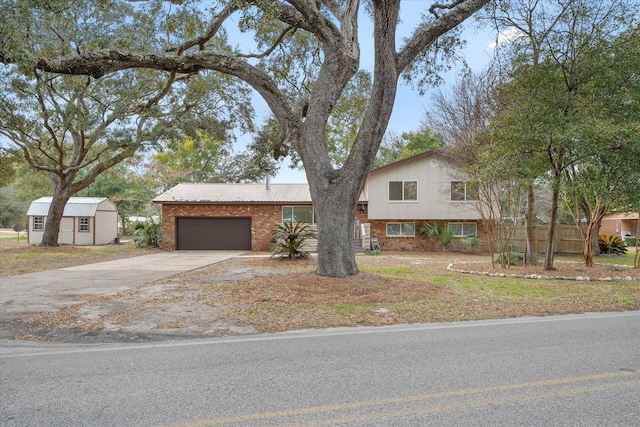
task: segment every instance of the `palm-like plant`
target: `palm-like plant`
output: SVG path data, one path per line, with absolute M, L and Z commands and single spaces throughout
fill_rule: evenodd
M 444 227 L 439 223 L 432 224 L 425 222 L 419 226 L 419 233 L 431 236 L 439 237 L 443 245 L 445 251 L 447 251 L 452 244 L 453 243 L 454 235 L 452 230 Z
M 137 247 L 159 247 L 161 242 L 161 238 L 162 226 L 160 221 L 156 222 L 151 218 L 143 222 L 138 222 L 134 227 L 134 233 L 140 237 L 133 238 Z
M 307 238 L 317 238 L 317 234 L 312 230 L 308 224 L 299 222 L 294 223 L 288 222 L 283 224 L 278 224 L 271 233 L 272 239 L 276 245 L 272 252 L 272 257 L 277 255 L 283 258 L 287 258 L 294 260 L 297 258 L 308 258 L 310 253 L 302 249 Z
M 440 239 L 446 252 L 454 242 L 454 233 L 450 228 L 444 227 L 439 223 L 432 224 L 425 222 L 420 225 L 418 229 L 421 234 L 426 234 L 430 236 L 434 236 L 440 238 Z M 480 241 L 478 237 L 474 235 L 460 237 L 459 241 L 463 246 L 476 247 L 479 245 Z

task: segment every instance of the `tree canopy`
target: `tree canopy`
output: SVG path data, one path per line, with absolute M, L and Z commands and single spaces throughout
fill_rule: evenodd
M 7 20 L 0 25 L 0 34 L 5 36 L 0 55 L 12 62 L 2 66 L 0 77 L 0 134 L 20 149 L 27 163 L 34 169 L 46 173 L 54 185 L 53 198 L 44 233 L 42 245 L 57 245 L 59 224 L 66 201 L 74 194 L 87 187 L 101 174 L 147 146 L 157 146 L 167 139 L 187 134 L 197 138 L 199 128 L 211 133 L 225 134 L 232 124 L 241 123 L 249 127 L 251 111 L 246 100 L 248 89 L 227 77 L 211 73 L 184 75 L 169 72 L 144 69 L 123 70 L 99 79 L 88 76 L 59 75 L 33 67 L 32 58 L 39 56 L 66 56 L 99 49 L 106 43 L 124 49 L 156 48 L 163 44 L 157 26 L 163 9 L 156 4 L 138 8 L 127 2 L 114 4 L 97 1 L 79 2 L 62 0 L 47 3 L 14 1 L 2 2 L 3 10 L 7 11 Z
M 638 5 L 620 0 L 565 0 L 553 3 L 524 0 L 515 0 L 509 8 L 504 5 L 492 9 L 494 22 L 503 30 L 510 30 L 512 38 L 499 52 L 498 59 L 502 61 L 503 80 L 498 89 L 498 96 L 503 107 L 491 122 L 490 139 L 502 147 L 501 154 L 526 167 L 518 169 L 531 179 L 547 179 L 553 193 L 550 214 L 550 227 L 545 255 L 545 269 L 553 269 L 554 236 L 559 199 L 564 190 L 576 210 L 574 216 L 580 230 L 584 232 L 583 221 L 588 223 L 584 236 L 585 260 L 590 265 L 593 232 L 603 215 L 621 195 L 638 193 L 632 189 L 638 168 L 629 168 L 629 159 L 638 159 L 640 117 L 637 100 L 638 90 L 637 62 L 638 54 Z

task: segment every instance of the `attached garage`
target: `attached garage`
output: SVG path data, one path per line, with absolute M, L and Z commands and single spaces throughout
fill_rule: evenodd
M 294 208 L 299 206 L 311 211 L 312 205 L 308 184 L 274 184 L 266 185 L 254 183 L 225 184 L 220 183 L 181 183 L 155 198 L 154 203 L 161 205 L 162 219 L 162 250 L 234 250 L 271 251 L 271 233 L 275 226 L 283 222 L 294 213 Z
M 217 218 L 188 217 L 184 218 L 177 218 L 176 227 L 177 250 L 251 250 L 251 218 Z

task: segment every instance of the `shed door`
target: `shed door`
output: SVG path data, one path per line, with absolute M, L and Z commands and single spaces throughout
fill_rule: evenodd
M 177 218 L 177 250 L 251 250 L 251 218 Z
M 63 217 L 61 221 L 59 230 L 58 239 L 58 244 L 65 244 L 72 245 L 76 244 L 74 237 L 75 229 L 74 231 L 75 218 L 71 217 Z

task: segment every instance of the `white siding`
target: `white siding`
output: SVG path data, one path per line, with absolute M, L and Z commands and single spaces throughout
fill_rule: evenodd
M 108 244 L 116 238 L 118 234 L 117 212 L 114 210 L 97 210 L 95 218 L 92 218 L 94 224 L 98 224 L 92 230 L 92 236 L 95 231 L 95 244 L 98 245 Z
M 368 219 L 388 219 L 399 220 L 408 219 L 453 220 L 473 220 L 480 219 L 479 214 L 474 210 L 473 205 L 467 202 L 451 202 L 450 197 L 450 182 L 461 180 L 454 169 L 448 164 L 441 160 L 436 163 L 429 163 L 434 157 L 426 156 L 375 172 L 370 175 L 367 183 L 369 196 Z M 388 181 L 417 181 L 418 201 L 388 201 Z
M 74 217 L 75 229 L 75 245 L 82 246 L 87 246 L 94 245 L 95 217 Z M 80 218 L 89 218 L 89 231 L 80 231 Z
M 42 231 L 34 231 L 33 229 L 34 217 L 29 215 L 28 220 L 28 243 L 30 244 L 37 245 L 41 243 L 44 232 Z M 46 223 L 46 216 L 44 219 Z

